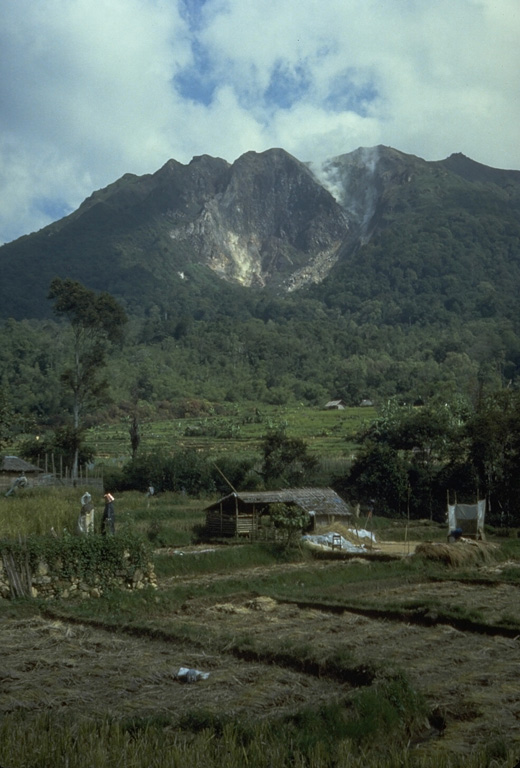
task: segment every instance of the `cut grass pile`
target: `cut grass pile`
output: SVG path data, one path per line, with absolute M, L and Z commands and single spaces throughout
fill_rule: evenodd
M 496 561 L 499 551 L 499 547 L 494 544 L 466 539 L 462 539 L 455 543 L 438 543 L 426 542 L 419 544 L 416 548 L 415 553 L 417 557 L 455 567 L 459 567 L 484 564 L 488 564 Z

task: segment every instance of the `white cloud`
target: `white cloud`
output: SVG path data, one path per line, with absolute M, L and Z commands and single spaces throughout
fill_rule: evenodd
M 0 97 L 4 107 L 0 121 L 3 152 L 0 161 L 0 178 L 3 189 L 10 188 L 20 200 L 20 209 L 15 208 L 11 199 L 0 203 L 0 222 L 4 238 L 37 228 L 50 220 L 39 211 L 41 198 L 62 199 L 74 207 L 96 187 L 110 182 L 127 170 L 137 172 L 153 171 L 169 157 L 173 144 L 167 137 L 176 113 L 170 82 L 174 71 L 190 62 L 191 54 L 186 25 L 170 4 L 140 0 L 100 0 L 94 5 L 87 0 L 49 0 L 43 5 L 27 0 L 15 3 L 4 0 L 0 4 L 3 14 L 0 41 L 3 74 L 0 85 Z
M 182 137 L 181 156 L 175 159 L 185 162 L 195 155 L 206 154 L 222 157 L 231 162 L 246 151 L 268 148 L 270 139 L 269 134 L 248 110 L 241 106 L 235 91 L 229 84 L 217 88 L 210 106 L 189 102 L 183 105 L 182 112 L 185 128 L 180 132 Z
M 171 157 L 187 163 L 193 155 L 205 153 L 233 160 L 243 152 L 281 146 L 302 160 L 318 160 L 379 142 L 434 160 L 457 150 L 490 165 L 520 168 L 520 151 L 517 138 L 520 110 L 517 81 L 519 68 L 520 8 L 517 0 L 333 0 L 301 0 L 296 7 L 293 0 L 105 0 L 47 0 L 42 4 L 29 0 L 0 0 L 0 96 L 2 107 L 0 118 L 0 242 L 38 228 L 58 215 L 57 210 L 76 207 L 87 194 L 128 172 L 141 173 L 154 171 Z

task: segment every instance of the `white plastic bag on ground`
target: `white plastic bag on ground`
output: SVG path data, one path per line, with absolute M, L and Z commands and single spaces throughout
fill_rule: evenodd
M 176 674 L 176 678 L 184 682 L 196 682 L 200 680 L 204 680 L 208 678 L 210 673 L 208 672 L 202 672 L 194 668 L 180 667 Z
M 339 550 L 350 553 L 364 553 L 366 550 L 364 545 L 355 545 L 337 533 L 330 532 L 325 534 L 317 535 L 304 535 L 301 540 L 309 542 L 309 544 L 317 546 L 324 549 Z

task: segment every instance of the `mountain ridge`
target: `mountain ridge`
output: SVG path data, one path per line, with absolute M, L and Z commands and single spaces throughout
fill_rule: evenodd
M 339 155 L 318 167 L 301 162 L 281 149 L 246 154 L 233 163 L 201 154 L 186 165 L 170 160 L 154 173 L 140 177 L 129 173 L 88 197 L 76 212 L 40 231 L 0 248 L 0 376 L 16 408 L 60 422 L 59 375 L 66 351 L 67 326 L 53 321 L 47 291 L 54 276 L 78 280 L 95 291 L 108 291 L 121 303 L 130 319 L 124 348 L 112 350 L 108 374 L 119 415 L 130 414 L 135 396 L 171 417 L 174 401 L 202 398 L 212 402 L 323 403 L 335 397 L 354 405 L 366 397 L 380 402 L 394 395 L 407 402 L 459 395 L 477 402 L 484 387 L 516 386 L 520 373 L 520 174 L 479 165 L 459 154 L 433 163 L 382 145 Z
M 33 234 L 0 247 L 0 264 L 4 278 L 0 296 L 3 317 L 42 317 L 49 314 L 45 291 L 53 276 L 72 277 L 97 290 L 107 290 L 136 311 L 158 302 L 165 305 L 175 301 L 180 281 L 193 280 L 203 269 L 207 277 L 247 288 L 269 290 L 281 295 L 324 284 L 339 269 L 343 280 L 348 280 L 349 265 L 359 270 L 365 248 L 404 223 L 418 230 L 430 228 L 432 214 L 438 217 L 439 227 L 451 228 L 454 210 L 479 216 L 477 208 L 502 220 L 503 229 L 520 210 L 520 172 L 485 167 L 456 152 L 442 161 L 430 161 L 382 145 L 360 149 L 331 158 L 318 167 L 300 161 L 281 148 L 243 154 L 233 163 L 206 155 L 196 156 L 186 165 L 170 158 L 156 173 L 139 176 L 128 174 L 90 195 L 74 212 Z

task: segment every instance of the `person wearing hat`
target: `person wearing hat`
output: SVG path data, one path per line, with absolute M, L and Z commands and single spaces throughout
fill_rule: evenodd
M 102 535 L 111 534 L 115 534 L 115 523 L 114 498 L 111 493 L 105 493 L 104 495 L 105 503 L 101 525 L 101 531 Z
M 91 493 L 85 492 L 81 498 L 81 507 L 78 519 L 78 532 L 82 535 L 94 533 L 94 507 L 92 501 Z

